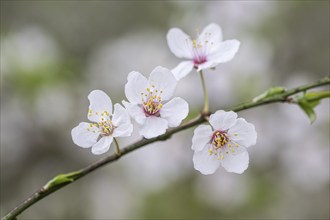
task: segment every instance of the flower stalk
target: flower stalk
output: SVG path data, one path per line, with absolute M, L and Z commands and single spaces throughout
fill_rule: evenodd
M 205 82 L 203 74 L 203 72 L 201 69 L 199 72 L 201 79 L 202 86 L 203 88 L 204 100 L 204 104 L 202 112 L 203 115 L 207 115 L 209 112 L 209 100 L 207 91 Z
M 116 147 L 116 155 L 120 156 L 121 154 L 121 153 L 120 149 L 119 144 L 116 138 L 113 139 Z

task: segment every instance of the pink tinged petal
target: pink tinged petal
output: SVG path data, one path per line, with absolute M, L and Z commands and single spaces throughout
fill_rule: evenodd
M 170 29 L 167 35 L 167 39 L 168 45 L 172 53 L 179 58 L 193 59 L 192 52 L 192 42 L 190 36 L 189 36 L 180 29 L 178 28 L 174 28 Z
M 189 111 L 189 107 L 187 102 L 181 98 L 177 97 L 175 98 L 174 98 L 168 102 L 161 108 L 160 113 L 161 118 L 166 119 L 168 122 L 168 126 L 171 127 L 175 127 L 179 126 L 183 119 L 187 117 Z
M 210 115 L 209 123 L 210 123 L 215 130 L 220 130 L 224 131 L 230 128 L 236 123 L 237 115 L 236 113 L 232 111 L 226 112 L 222 110 L 219 110 L 214 113 L 215 114 Z
M 177 83 L 177 81 L 171 71 L 165 68 L 158 66 L 152 71 L 150 75 L 149 80 L 150 85 L 154 85 L 156 90 L 162 91 L 161 95 L 162 101 L 170 99 L 172 97 L 176 87 Z
M 147 117 L 146 116 L 144 111 L 142 107 L 135 104 L 132 104 L 128 102 L 124 101 L 122 102 L 126 109 L 128 113 L 137 123 L 141 125 L 145 123 Z
M 113 137 L 111 136 L 105 136 L 101 138 L 97 143 L 92 146 L 92 152 L 93 154 L 98 155 L 102 154 L 108 151 L 113 140 Z
M 194 65 L 193 61 L 184 61 L 180 63 L 175 67 L 175 68 L 171 70 L 177 81 L 183 78 L 191 72 L 194 66 Z
M 100 90 L 93 90 L 88 96 L 88 98 L 90 102 L 88 115 L 88 119 L 91 121 L 96 122 L 100 122 L 101 120 L 101 113 L 105 111 L 106 111 L 110 114 L 112 114 L 112 102 L 109 96 L 104 92 Z
M 133 126 L 130 119 L 129 115 L 126 109 L 119 104 L 118 103 L 114 105 L 114 113 L 112 119 L 113 124 L 115 127 L 115 128 L 112 135 L 114 137 L 126 137 L 131 135 L 133 130 Z
M 242 118 L 239 118 L 233 126 L 229 129 L 228 133 L 230 137 L 230 139 L 237 143 L 237 144 L 241 145 L 245 147 L 249 147 L 256 144 L 257 137 L 257 133 L 253 124 L 246 122 L 246 120 Z
M 212 54 L 208 55 L 207 60 L 212 61 L 215 63 L 224 63 L 230 61 L 234 57 L 238 50 L 240 45 L 240 42 L 237 40 L 228 40 L 219 44 L 216 51 L 215 50 Z
M 245 148 L 243 147 L 238 147 L 241 149 L 234 149 L 240 152 L 232 154 L 230 151 L 228 154 L 224 154 L 224 158 L 221 160 L 221 164 L 226 170 L 226 171 L 235 173 L 240 174 L 241 174 L 248 168 L 249 162 L 249 155 Z
M 215 155 L 210 155 L 209 153 L 209 149 L 211 146 L 212 145 L 208 144 L 200 151 L 195 151 L 194 154 L 193 158 L 194 168 L 202 173 L 202 174 L 207 175 L 212 174 L 219 168 L 220 164 L 220 162 Z
M 125 86 L 125 94 L 127 98 L 130 102 L 134 104 L 138 104 L 142 103 L 142 99 L 141 94 L 143 92 L 145 93 L 147 88 L 149 85 L 148 81 L 142 74 L 138 72 L 133 71 L 131 72 L 130 72 L 127 78 L 128 81 Z
M 206 145 L 210 143 L 212 138 L 213 132 L 211 126 L 207 125 L 199 125 L 194 131 L 194 135 L 192 139 L 192 150 L 199 151 L 203 150 Z
M 71 134 L 73 141 L 75 144 L 83 148 L 88 148 L 90 147 L 97 142 L 97 138 L 98 138 L 100 134 L 95 126 L 94 127 L 90 127 L 90 123 L 85 122 L 81 122 L 79 125 L 72 129 Z
M 156 137 L 165 133 L 167 128 L 168 128 L 168 122 L 164 119 L 158 117 L 152 116 L 149 117 L 148 116 L 145 122 L 141 127 L 140 125 L 139 134 L 141 135 L 148 139 L 155 137 Z

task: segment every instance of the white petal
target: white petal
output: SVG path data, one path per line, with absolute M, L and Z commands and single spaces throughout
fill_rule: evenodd
M 194 135 L 192 139 L 192 150 L 199 151 L 203 150 L 206 145 L 211 141 L 213 133 L 211 126 L 207 125 L 199 125 L 194 131 Z
M 167 100 L 171 98 L 172 97 L 176 87 L 177 83 L 177 81 L 171 71 L 165 68 L 158 66 L 152 71 L 150 75 L 149 80 L 150 85 L 154 85 L 156 90 L 157 89 L 160 91 L 162 91 L 162 95 L 161 96 L 162 100 Z
M 168 126 L 171 127 L 175 127 L 179 126 L 183 119 L 187 117 L 189 111 L 189 107 L 187 102 L 181 98 L 177 97 L 175 98 L 174 98 L 168 102 L 161 108 L 160 112 L 160 116 L 168 121 Z
M 209 152 L 210 144 L 209 144 L 205 146 L 203 150 L 199 151 L 195 151 L 194 154 L 193 158 L 194 168 L 199 171 L 203 174 L 206 175 L 213 174 L 218 168 L 220 164 L 220 162 L 215 155 L 210 155 Z
M 250 123 L 246 122 L 246 120 L 242 118 L 239 118 L 233 126 L 229 129 L 228 134 L 230 135 L 230 139 L 241 145 L 245 147 L 249 147 L 256 144 L 257 136 L 257 134 L 254 125 Z
M 90 101 L 88 117 L 89 120 L 95 122 L 99 122 L 101 117 L 101 113 L 105 111 L 106 111 L 110 114 L 112 114 L 112 102 L 109 96 L 104 92 L 100 90 L 93 90 L 88 96 L 89 101 Z
M 215 24 L 216 23 L 212 23 L 205 27 L 201 33 L 198 38 L 198 41 L 202 43 L 202 45 L 204 45 L 208 47 L 207 49 L 208 53 L 212 53 L 217 49 L 217 45 L 221 42 L 222 42 L 222 31 L 219 25 Z M 205 42 L 209 42 L 207 43 L 205 45 Z
M 100 133 L 97 131 L 96 131 L 95 127 L 92 128 L 90 127 L 90 123 L 85 122 L 81 122 L 79 125 L 72 129 L 71 133 L 72 137 L 74 143 L 79 146 L 84 148 L 88 148 L 90 147 L 97 142 L 97 139 Z
M 249 155 L 245 148 L 241 147 L 240 148 L 240 153 L 236 154 L 230 154 L 232 153 L 226 154 L 224 155 L 224 159 L 221 160 L 221 165 L 227 170 L 225 171 L 241 174 L 248 168 L 249 160 Z
M 171 70 L 177 81 L 183 78 L 191 72 L 194 66 L 194 63 L 191 61 L 184 61 L 180 63 L 175 67 L 175 68 Z
M 115 137 L 126 137 L 131 135 L 133 130 L 133 126 L 130 119 L 129 115 L 126 109 L 119 104 L 118 103 L 114 105 L 114 113 L 112 119 L 112 121 L 115 127 L 116 127 L 113 132 L 112 136 Z
M 142 103 L 141 98 L 141 94 L 142 92 L 146 92 L 147 87 L 149 87 L 149 85 L 148 81 L 142 74 L 138 72 L 133 71 L 131 72 L 130 72 L 127 78 L 128 81 L 125 86 L 125 94 L 127 98 L 131 103 L 136 104 Z
M 226 40 L 228 41 L 221 42 L 214 53 L 208 55 L 207 59 L 208 61 L 212 61 L 215 63 L 224 63 L 230 61 L 235 55 L 239 48 L 240 44 L 241 43 L 237 40 Z
M 113 137 L 111 136 L 105 136 L 101 138 L 97 143 L 92 146 L 92 152 L 93 154 L 98 155 L 102 154 L 108 151 L 113 140 Z
M 163 119 L 159 117 L 151 116 L 146 118 L 145 124 L 141 125 L 139 131 L 140 135 L 141 135 L 148 139 L 155 137 L 156 137 L 165 133 L 167 128 L 168 128 L 168 122 L 164 119 Z
M 129 114 L 137 123 L 141 125 L 145 123 L 146 117 L 145 113 L 142 107 L 138 106 L 139 105 L 128 103 L 130 102 L 122 101 L 123 104 L 127 110 Z
M 170 29 L 167 35 L 167 39 L 168 45 L 172 53 L 178 57 L 179 58 L 193 59 L 192 58 L 192 42 L 190 36 L 189 36 L 180 29 L 178 28 L 173 28 L 171 29 Z
M 236 113 L 232 111 L 226 112 L 222 110 L 219 110 L 214 113 L 215 114 L 210 115 L 209 123 L 210 123 L 215 130 L 220 130 L 224 131 L 230 128 L 236 123 L 237 115 Z

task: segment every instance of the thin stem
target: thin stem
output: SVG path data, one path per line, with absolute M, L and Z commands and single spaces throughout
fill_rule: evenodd
M 208 96 L 205 82 L 202 70 L 199 71 L 200 75 L 203 89 L 204 99 L 204 105 L 202 113 L 204 114 L 208 114 L 209 112 L 209 100 Z
M 276 102 L 282 102 L 291 103 L 291 101 L 288 97 L 298 93 L 306 91 L 310 89 L 330 84 L 330 76 L 328 76 L 324 78 L 313 83 L 308 84 L 301 86 L 288 90 L 285 92 L 268 98 L 257 101 L 258 102 L 249 101 L 245 103 L 240 104 L 236 106 L 229 108 L 225 109 L 228 111 L 230 110 L 235 111 L 239 111 L 259 106 Z
M 73 173 L 75 175 L 70 175 L 70 181 L 62 182 L 57 184 L 53 184 L 47 187 L 42 187 L 3 217 L 2 220 L 10 220 L 14 219 L 21 213 L 35 203 L 52 193 L 74 182 L 84 176 L 90 173 L 103 166 L 113 162 L 117 160 L 121 157 L 135 150 L 154 142 L 160 141 L 164 141 L 168 139 L 174 134 L 187 129 L 206 122 L 207 115 L 202 114 L 195 118 L 185 123 L 180 126 L 173 129 L 169 130 L 164 134 L 160 136 L 154 138 L 148 139 L 143 139 L 134 143 L 129 145 L 121 150 L 121 154 L 116 153 L 103 158 L 95 162 L 84 168 Z M 283 93 L 264 99 L 260 100 L 256 102 L 250 101 L 236 106 L 231 108 L 225 110 L 232 110 L 238 112 L 247 109 L 253 108 L 259 106 L 277 102 L 291 103 L 289 96 L 314 88 L 329 84 L 330 84 L 330 77 L 326 77 L 318 81 L 302 86 L 291 89 Z
M 119 157 L 121 154 L 121 152 L 118 142 L 116 138 L 113 138 L 116 148 L 116 153 Z

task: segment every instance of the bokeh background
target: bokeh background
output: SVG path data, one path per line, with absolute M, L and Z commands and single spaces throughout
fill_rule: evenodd
M 171 27 L 179 27 L 194 36 L 196 28 L 202 28 L 211 22 L 216 22 L 223 28 L 224 39 L 237 39 L 241 41 L 241 47 L 236 57 L 231 62 L 219 65 L 215 71 L 206 71 L 205 75 L 213 111 L 231 106 L 250 99 L 272 86 L 285 86 L 289 88 L 314 81 L 329 74 L 329 1 L 1 1 L 1 206 L 2 216 L 55 175 L 79 169 L 103 157 L 92 155 L 89 149 L 82 149 L 72 143 L 70 132 L 80 121 L 86 121 L 88 103 L 87 96 L 92 89 L 101 89 L 107 92 L 115 103 L 124 99 L 124 87 L 127 75 L 132 69 L 148 75 L 157 64 L 171 69 L 180 61 L 167 49 L 166 34 Z M 255 124 L 258 134 L 258 144 L 250 149 L 250 168 L 242 175 L 228 173 L 220 168 L 214 175 L 204 176 L 193 169 L 191 143 L 193 129 L 176 134 L 168 141 L 150 145 L 124 157 L 114 164 L 104 167 L 37 203 L 21 215 L 21 219 L 76 219 L 169 218 L 197 219 L 216 218 L 245 218 L 306 219 L 329 218 L 329 100 L 324 100 L 316 109 L 318 119 L 312 126 L 297 105 L 275 104 L 239 112 L 240 116 Z M 191 74 L 178 84 L 176 95 L 185 98 L 190 104 L 190 118 L 198 113 L 203 103 L 199 76 Z M 123 147 L 141 138 L 135 130 L 133 137 L 118 140 Z

